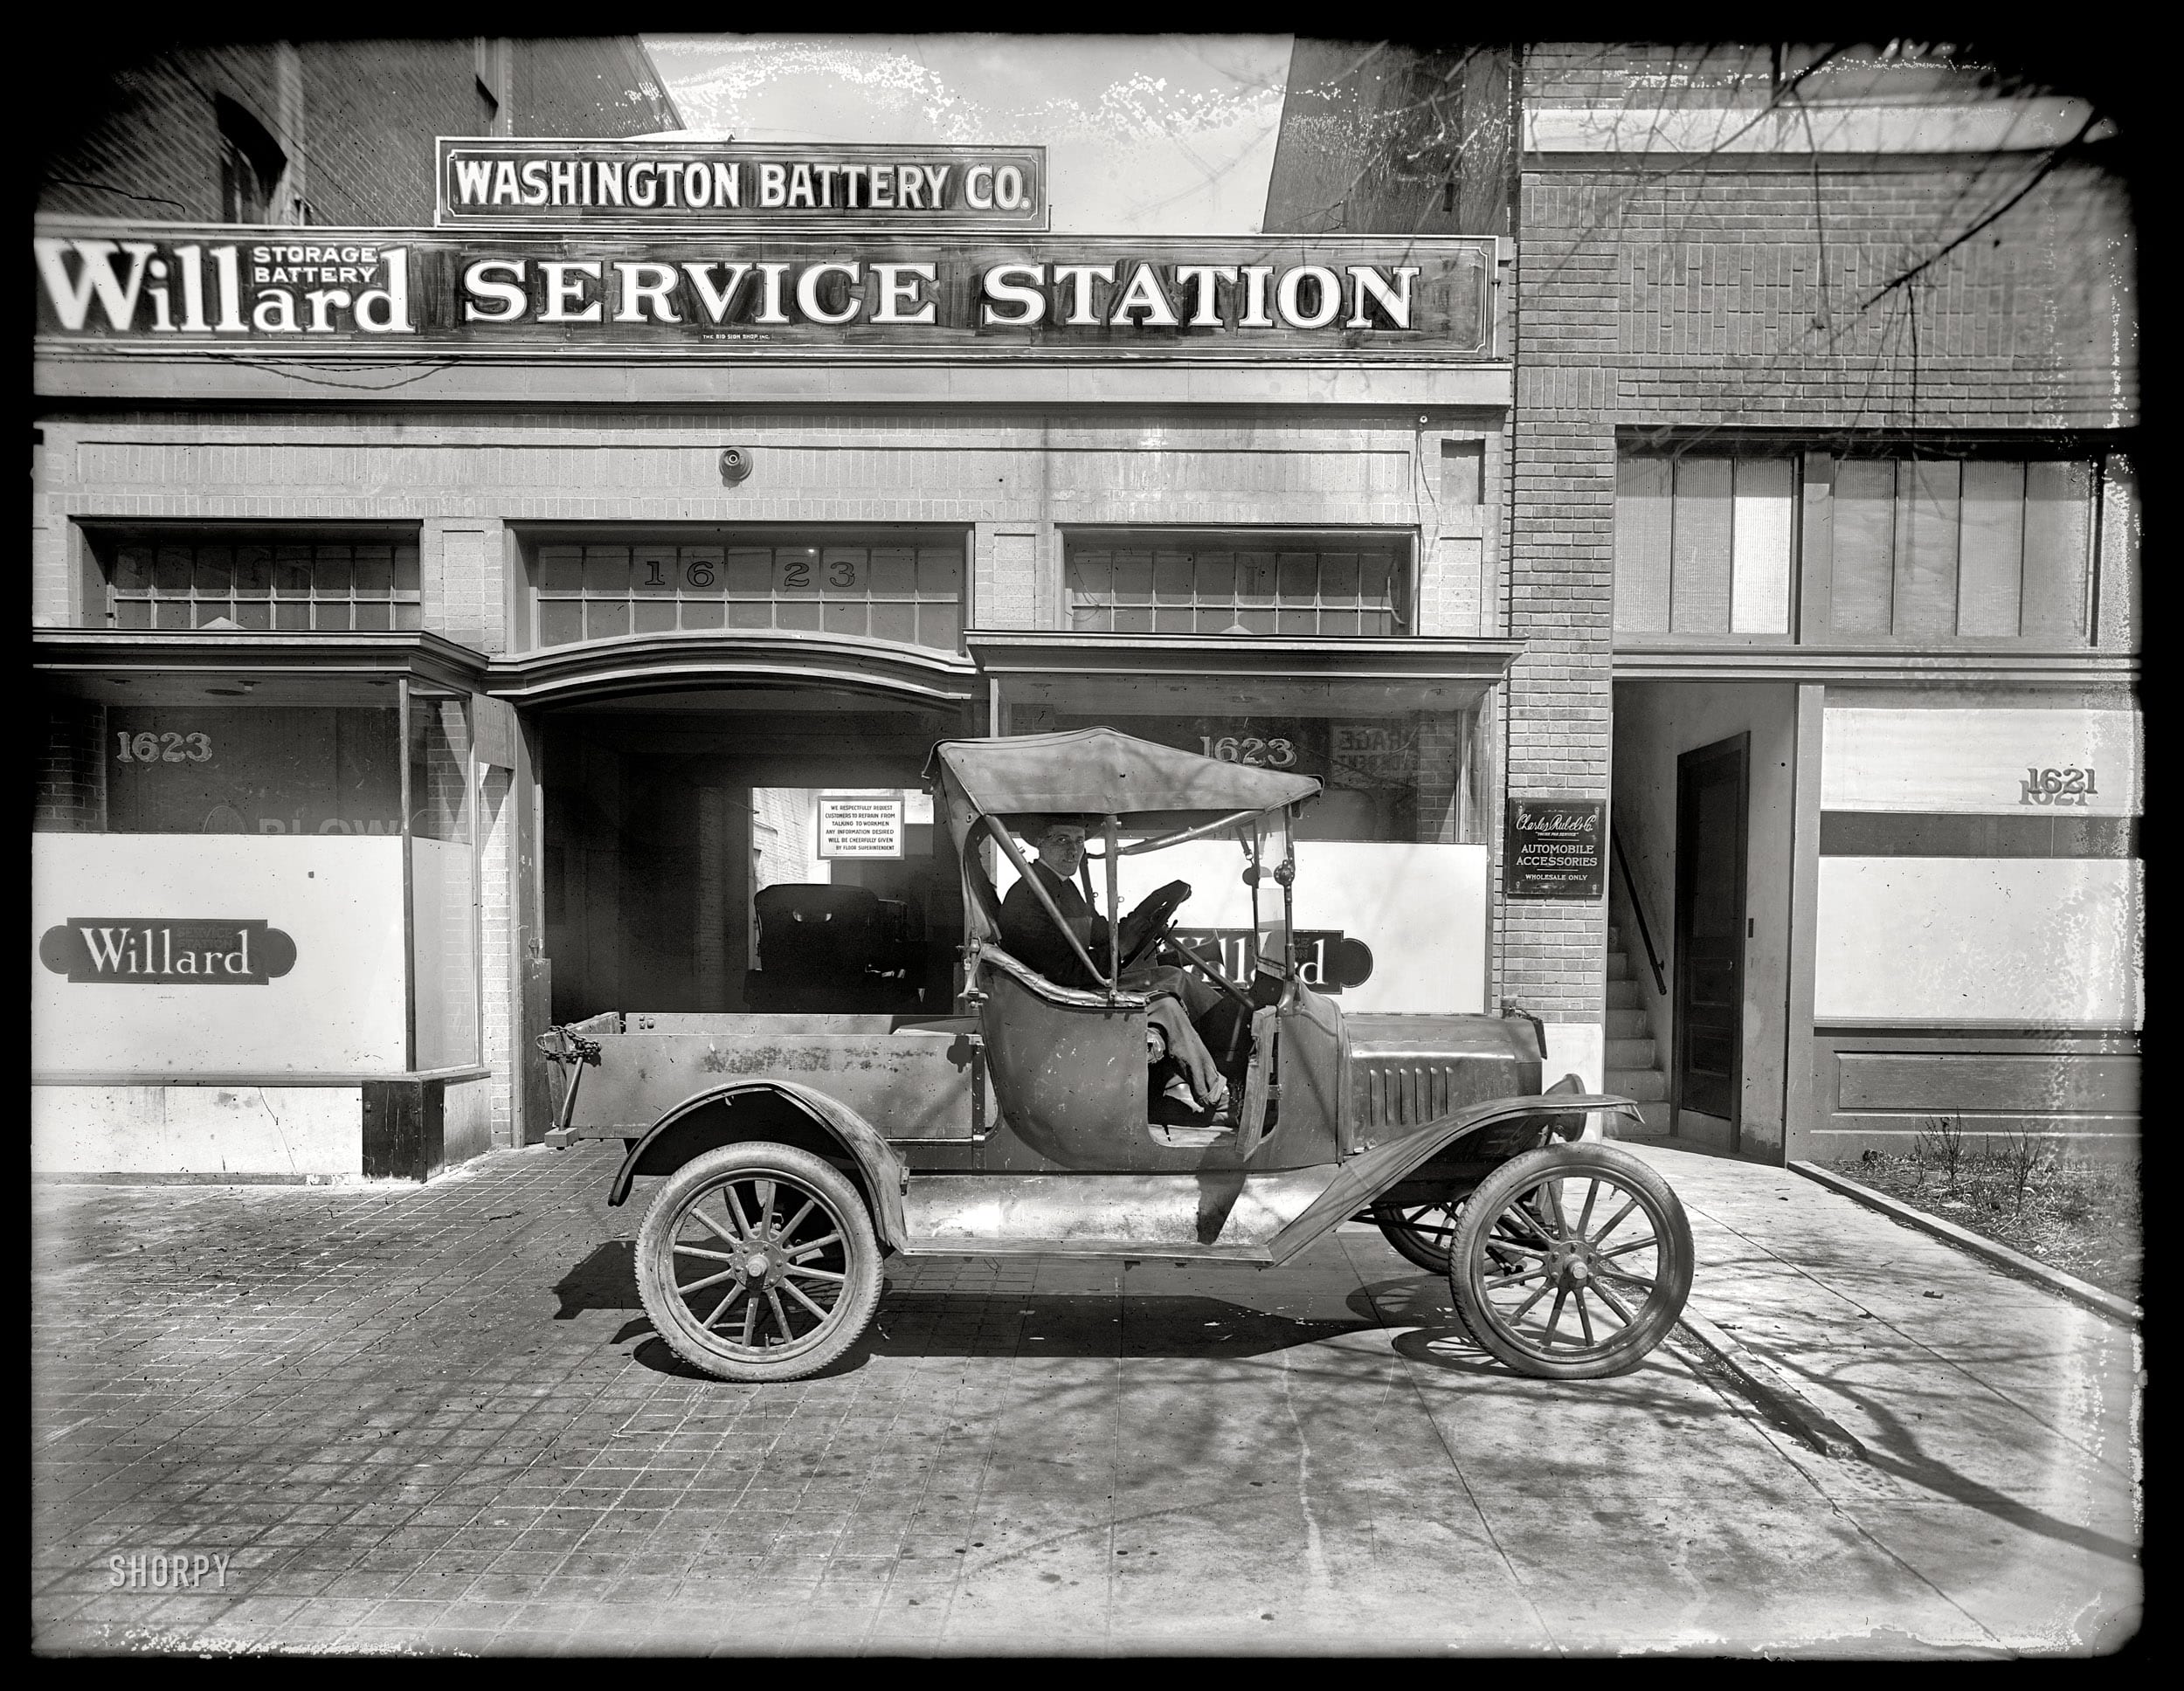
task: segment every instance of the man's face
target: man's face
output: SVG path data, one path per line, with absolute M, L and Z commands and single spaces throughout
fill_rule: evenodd
M 1082 858 L 1085 831 L 1078 827 L 1057 825 L 1048 829 L 1040 839 L 1037 847 L 1040 860 L 1062 878 L 1070 879 L 1075 875 Z

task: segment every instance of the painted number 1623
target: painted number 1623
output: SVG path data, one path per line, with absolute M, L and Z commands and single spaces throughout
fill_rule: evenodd
M 209 761 L 214 756 L 211 736 L 203 733 L 182 734 L 169 731 L 160 735 L 144 731 L 133 735 L 122 730 L 116 735 L 118 760 L 123 763 L 170 763 Z

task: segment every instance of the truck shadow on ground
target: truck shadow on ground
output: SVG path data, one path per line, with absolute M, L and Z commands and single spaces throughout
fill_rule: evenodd
M 1424 1276 L 1371 1283 L 1348 1294 L 1345 1316 L 1293 1315 L 1208 1294 L 1087 1291 L 1075 1294 L 888 1287 L 870 1329 L 840 1361 L 812 1377 L 826 1377 L 858 1369 L 871 1356 L 1036 1356 L 1058 1359 L 1129 1356 L 1221 1360 L 1260 1356 L 1361 1331 L 1393 1328 L 1393 1347 L 1406 1358 L 1446 1371 L 1510 1378 L 1510 1370 L 1476 1344 L 1455 1322 L 1443 1284 Z M 643 1313 L 636 1282 L 632 1241 L 619 1239 L 598 1245 L 552 1287 L 560 1302 L 554 1319 L 572 1321 L 587 1312 L 630 1312 L 612 1342 L 639 1342 L 631 1355 L 646 1368 L 680 1377 L 706 1377 L 675 1356 Z

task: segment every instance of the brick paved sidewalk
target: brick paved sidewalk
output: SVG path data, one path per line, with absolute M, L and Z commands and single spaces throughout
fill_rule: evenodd
M 1281 1270 L 1039 1261 L 897 1263 L 870 1339 L 827 1376 L 780 1386 L 729 1385 L 686 1372 L 651 1335 L 636 1298 L 628 1246 L 648 1193 L 619 1211 L 601 1207 L 616 1148 L 498 1152 L 425 1189 L 45 1187 L 35 1198 L 33 1637 L 42 1651 L 1540 1651 L 1674 1647 L 1979 1652 L 2041 1641 L 1969 1612 L 1828 1500 L 1818 1476 L 1668 1349 L 1623 1379 L 1566 1385 L 1515 1379 L 1454 1336 L 1445 1289 L 1353 1225 Z

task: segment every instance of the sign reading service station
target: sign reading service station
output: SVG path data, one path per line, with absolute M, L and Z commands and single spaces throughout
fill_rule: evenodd
M 1048 224 L 1044 148 L 748 143 L 732 141 L 485 138 L 439 137 L 436 224 L 441 227 L 564 229 L 572 225 L 646 228 L 665 232 L 931 230 L 1044 231 Z
M 247 348 L 251 356 L 354 352 L 375 358 L 551 352 L 686 355 L 797 349 L 1007 355 L 1031 349 L 1173 357 L 1395 355 L 1484 359 L 1493 356 L 1491 296 L 1496 245 L 1491 238 L 1115 238 L 908 233 L 675 236 L 603 227 L 546 234 L 486 230 L 355 231 L 128 224 L 59 218 L 39 220 L 34 240 L 38 335 L 45 348 L 123 346 L 151 353 Z

